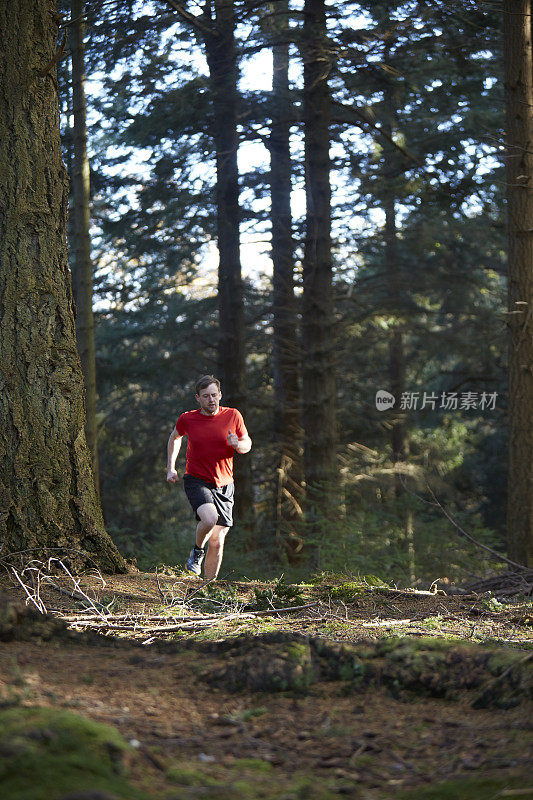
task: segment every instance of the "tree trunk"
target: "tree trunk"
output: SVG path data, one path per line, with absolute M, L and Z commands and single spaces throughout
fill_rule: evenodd
M 276 539 L 286 550 L 291 561 L 301 547 L 302 538 L 303 496 L 302 434 L 300 418 L 299 364 L 300 356 L 298 343 L 297 308 L 294 290 L 294 245 L 292 229 L 291 198 L 290 112 L 291 108 L 288 73 L 289 69 L 289 43 L 273 44 L 272 125 L 270 139 L 271 169 L 270 173 L 273 279 L 273 316 L 274 428 L 277 446 L 278 476 L 276 514 Z M 280 40 L 288 31 L 288 16 L 278 16 L 272 30 L 275 38 Z M 288 12 L 288 0 L 278 0 L 275 7 L 276 12 Z
M 406 461 L 409 445 L 406 423 L 406 412 L 400 409 L 400 400 L 405 388 L 405 362 L 404 343 L 401 318 L 402 294 L 401 266 L 399 261 L 396 204 L 397 187 L 394 176 L 401 173 L 398 163 L 399 154 L 393 143 L 393 138 L 397 124 L 397 111 L 392 78 L 386 78 L 387 83 L 384 89 L 384 98 L 387 117 L 383 127 L 388 138 L 383 144 L 383 175 L 382 186 L 384 195 L 383 208 L 385 215 L 385 257 L 386 281 L 389 297 L 389 314 L 394 320 L 389 331 L 389 369 L 390 391 L 396 399 L 395 408 L 391 410 L 391 452 L 393 467 Z M 414 516 L 412 510 L 399 501 L 407 499 L 401 473 L 396 472 L 394 492 L 397 503 L 397 511 L 400 523 L 403 528 L 407 549 L 410 581 L 414 583 L 415 573 Z M 388 37 L 385 52 L 385 64 L 389 63 L 391 41 Z
M 401 395 L 405 388 L 405 364 L 402 331 L 397 319 L 397 315 L 400 303 L 400 290 L 397 235 L 396 214 L 396 204 L 393 187 L 387 179 L 389 168 L 385 162 L 383 185 L 388 191 L 383 204 L 385 215 L 385 256 L 386 280 L 389 297 L 389 314 L 395 317 L 395 322 L 389 332 L 389 370 L 390 390 L 397 402 L 396 409 L 392 411 L 393 419 L 391 427 L 391 439 L 392 459 L 393 463 L 405 460 L 406 450 L 406 433 L 403 413 L 399 409 Z M 398 478 L 396 485 L 396 496 L 401 495 L 403 490 Z
M 210 75 L 213 105 L 213 133 L 216 151 L 217 181 L 216 194 L 219 265 L 218 299 L 219 303 L 219 357 L 224 403 L 238 408 L 246 418 L 245 340 L 243 294 L 240 253 L 240 217 L 238 168 L 237 164 L 238 134 L 237 130 L 238 98 L 237 90 L 238 72 L 235 39 L 235 19 L 233 0 L 214 0 L 214 34 L 203 33 Z M 236 481 L 238 488 L 236 495 L 236 508 L 238 516 L 242 519 L 253 515 L 253 493 L 250 456 L 235 456 Z
M 87 442 L 92 456 L 93 473 L 97 492 L 99 492 L 96 402 L 96 376 L 93 301 L 93 267 L 91 257 L 90 232 L 90 171 L 87 150 L 84 47 L 84 0 L 72 0 L 71 7 L 72 26 L 70 35 L 72 62 L 73 128 L 74 151 L 72 181 L 73 207 L 73 245 L 74 253 L 72 279 L 76 313 L 76 336 L 85 385 L 86 422 L 85 429 Z
M 83 379 L 76 347 L 66 243 L 67 178 L 60 154 L 58 101 L 55 61 L 58 31 L 55 0 L 18 0 L 15 14 L 12 3 L 0 5 L 0 166 L 0 386 L 0 538 L 5 552 L 27 551 L 28 558 L 51 548 L 68 551 L 75 567 L 98 564 L 107 571 L 125 570 L 124 562 L 105 530 L 94 483 L 84 430 Z
M 405 358 L 403 336 L 400 322 L 396 321 L 389 333 L 389 368 L 390 390 L 396 399 L 396 407 L 392 410 L 393 418 L 391 428 L 391 445 L 393 466 L 406 462 L 409 445 L 404 412 L 400 410 L 400 399 L 405 389 Z M 387 273 L 387 280 L 391 301 L 390 313 L 396 317 L 401 301 L 400 290 L 397 231 L 395 201 L 393 186 L 385 204 L 385 257 Z M 400 505 L 398 511 L 399 518 L 404 531 L 407 548 L 410 581 L 415 581 L 416 560 L 414 536 L 414 517 L 412 509 Z M 395 476 L 395 497 L 397 501 L 407 498 L 401 474 L 397 472 Z
M 532 0 L 505 0 L 504 5 L 504 43 L 505 63 L 507 192 L 509 251 L 508 257 L 509 269 L 508 293 L 510 341 L 509 346 L 509 468 L 507 524 L 509 554 L 514 560 L 533 566 L 533 69 L 532 46 Z
M 327 39 L 325 0 L 306 0 L 302 48 L 304 63 L 304 98 L 303 105 L 305 136 L 306 228 L 303 274 L 302 332 L 303 368 L 303 421 L 305 433 L 304 463 L 307 492 L 306 511 L 312 530 L 319 532 L 319 519 L 330 522 L 338 509 L 334 493 L 337 436 L 336 427 L 335 347 L 331 247 L 331 201 L 329 145 L 330 97 L 328 85 L 330 62 Z

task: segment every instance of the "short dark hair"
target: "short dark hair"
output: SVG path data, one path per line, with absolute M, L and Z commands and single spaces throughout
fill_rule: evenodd
M 210 385 L 214 383 L 220 392 L 220 382 L 215 376 L 211 375 L 205 375 L 196 382 L 195 387 L 196 395 L 199 395 L 201 391 L 206 388 Z

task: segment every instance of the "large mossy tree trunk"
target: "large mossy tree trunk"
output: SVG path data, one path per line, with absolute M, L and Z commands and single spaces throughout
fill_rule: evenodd
M 508 254 L 509 349 L 509 468 L 507 525 L 509 554 L 514 560 L 533 566 L 533 65 L 532 42 L 532 0 L 506 0 L 503 7 L 504 18 L 505 88 L 507 117 L 506 122 L 506 166 L 509 250 Z
M 87 443 L 91 452 L 93 473 L 97 491 L 99 491 L 98 464 L 96 371 L 93 303 L 93 266 L 91 256 L 90 231 L 90 169 L 87 151 L 87 137 L 85 89 L 84 0 L 71 0 L 71 26 L 70 37 L 72 64 L 73 154 L 72 188 L 73 204 L 73 287 L 76 310 L 76 330 L 77 342 L 85 385 L 86 424 L 85 428 Z
M 219 256 L 218 287 L 219 321 L 219 361 L 225 405 L 235 406 L 246 416 L 245 332 L 242 275 L 240 252 L 240 225 L 239 182 L 237 158 L 238 144 L 238 70 L 235 37 L 235 13 L 233 0 L 214 0 L 210 23 L 211 33 L 203 29 L 206 55 L 209 68 L 213 115 L 212 121 L 216 155 L 217 184 L 216 188 L 217 232 Z M 241 521 L 253 517 L 253 492 L 250 456 L 235 456 L 236 482 L 238 486 L 236 494 L 236 511 Z
M 273 48 L 272 123 L 269 143 L 273 279 L 273 352 L 274 402 L 274 428 L 276 439 L 278 477 L 276 511 L 276 536 L 278 543 L 283 545 L 291 562 L 301 547 L 302 536 L 303 472 L 300 386 L 299 382 L 300 359 L 296 301 L 294 282 L 294 243 L 291 207 L 292 173 L 290 146 L 290 120 L 294 115 L 289 86 L 289 49 L 288 0 L 278 0 L 274 7 L 276 15 L 271 31 L 275 41 Z
M 303 266 L 302 340 L 303 373 L 303 424 L 305 433 L 304 464 L 307 495 L 306 500 L 306 514 L 309 525 L 309 533 L 314 537 L 321 536 L 322 522 L 330 525 L 337 512 L 338 505 L 334 489 L 337 439 L 336 416 L 335 345 L 332 275 L 331 230 L 330 143 L 330 113 L 331 105 L 328 81 L 331 59 L 328 43 L 324 0 L 305 0 L 303 38 L 301 47 L 304 63 L 304 96 L 303 105 L 305 145 L 306 217 L 305 248 Z
M 58 28 L 55 0 L 21 0 L 0 5 L 0 204 L 0 461 L 0 536 L 3 554 L 25 550 L 31 556 L 48 549 L 70 550 L 70 560 L 76 567 L 97 564 L 108 571 L 125 570 L 125 564 L 105 530 L 94 483 L 84 429 L 83 378 L 76 346 L 66 242 L 67 178 L 60 151 L 58 99 L 55 62 Z

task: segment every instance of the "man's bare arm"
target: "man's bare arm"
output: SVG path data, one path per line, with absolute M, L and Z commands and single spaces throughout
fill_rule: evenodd
M 252 439 L 247 435 L 241 438 L 240 437 L 236 450 L 239 454 L 244 454 L 250 451 L 252 446 Z
M 252 441 L 248 434 L 243 437 L 238 438 L 238 436 L 230 430 L 227 437 L 228 443 L 231 446 L 240 454 L 244 454 L 250 451 L 252 445 Z
M 179 476 L 175 468 L 176 460 L 180 450 L 183 437 L 178 434 L 175 428 L 174 428 L 169 437 L 167 445 L 167 482 L 176 483 L 179 481 Z

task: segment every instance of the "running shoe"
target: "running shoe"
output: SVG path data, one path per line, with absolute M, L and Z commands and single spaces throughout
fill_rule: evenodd
M 200 548 L 195 545 L 189 556 L 189 557 L 186 563 L 186 570 L 191 573 L 200 576 L 202 563 L 205 555 L 205 549 Z

